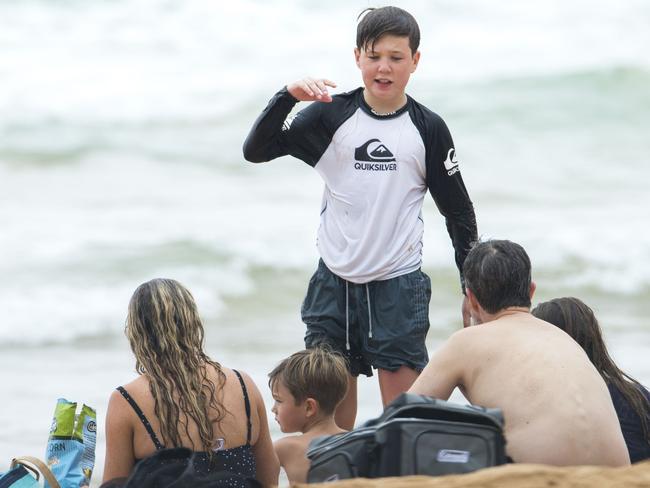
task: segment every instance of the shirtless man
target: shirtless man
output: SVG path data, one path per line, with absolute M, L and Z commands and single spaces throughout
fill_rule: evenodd
M 536 285 L 531 280 L 531 267 L 529 257 L 520 245 L 502 239 L 476 243 L 466 258 L 463 268 L 472 321 L 479 326 L 465 328 L 455 333 L 435 352 L 427 366 L 409 391 L 447 400 L 457 386 L 471 404 L 503 409 L 508 454 L 515 462 L 559 465 L 597 465 L 622 466 L 630 463 L 621 429 L 605 383 L 577 343 L 560 329 L 531 315 L 529 310 Z

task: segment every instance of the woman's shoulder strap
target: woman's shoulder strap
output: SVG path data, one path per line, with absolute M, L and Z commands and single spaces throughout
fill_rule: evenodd
M 126 390 L 121 386 L 116 388 L 125 399 L 130 405 L 133 409 L 137 415 L 147 431 L 153 443 L 156 448 L 156 450 L 160 450 L 164 448 L 164 445 L 160 442 L 152 428 L 148 420 L 144 414 L 139 406 Z
M 246 444 L 250 446 L 251 438 L 252 425 L 251 420 L 251 407 L 249 398 L 246 386 L 242 376 L 239 371 L 232 369 L 238 378 L 242 388 L 245 406 L 246 415 L 247 419 L 247 437 Z

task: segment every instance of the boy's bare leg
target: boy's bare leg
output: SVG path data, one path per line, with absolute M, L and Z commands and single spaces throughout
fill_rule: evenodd
M 335 413 L 335 421 L 340 428 L 347 430 L 353 430 L 357 412 L 357 377 L 349 374 L 348 377 L 348 390 L 346 395 L 342 402 L 338 406 Z
M 402 393 L 407 391 L 417 378 L 419 374 L 414 370 L 406 366 L 402 366 L 397 371 L 392 371 L 381 369 L 378 370 L 378 377 L 382 401 L 384 407 Z

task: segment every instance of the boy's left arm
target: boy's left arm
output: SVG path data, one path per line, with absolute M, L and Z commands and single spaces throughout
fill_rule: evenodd
M 477 239 L 477 226 L 473 205 L 462 179 L 452 137 L 444 121 L 438 117 L 436 127 L 430 132 L 431 138 L 427 146 L 426 167 L 427 171 L 426 180 L 430 192 L 439 211 L 445 218 L 446 226 L 454 247 L 456 264 L 461 274 L 461 286 L 464 294 L 465 290 L 464 278 L 462 274 L 462 268 L 464 261 L 472 246 Z

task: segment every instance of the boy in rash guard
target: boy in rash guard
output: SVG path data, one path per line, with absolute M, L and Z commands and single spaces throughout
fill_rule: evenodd
M 310 282 L 302 307 L 302 318 L 306 325 L 305 345 L 308 349 L 324 342 L 347 357 L 350 374 L 348 394 L 337 410 L 336 421 L 344 430 L 353 428 L 357 407 L 357 376 L 361 373 L 372 377 L 372 367 L 378 369 L 380 390 L 384 406 L 409 388 L 428 361 L 425 339 L 429 327 L 428 312 L 431 289 L 429 277 L 421 271 L 423 228 L 422 207 L 427 188 L 444 218 L 455 252 L 456 265 L 460 270 L 477 232 L 474 210 L 460 174 L 453 141 L 447 126 L 439 116 L 406 95 L 405 88 L 419 61 L 419 27 L 412 15 L 396 6 L 364 10 L 358 23 L 355 56 L 365 86 L 349 92 L 331 96 L 327 90 L 336 84 L 328 79 L 305 78 L 289 84 L 275 95 L 255 122 L 244 144 L 244 157 L 251 162 L 265 162 L 288 154 L 300 159 L 318 171 L 325 183 L 317 242 L 321 260 Z M 287 117 L 298 101 L 315 101 L 291 118 Z M 464 325 L 470 322 L 466 297 L 462 305 Z

